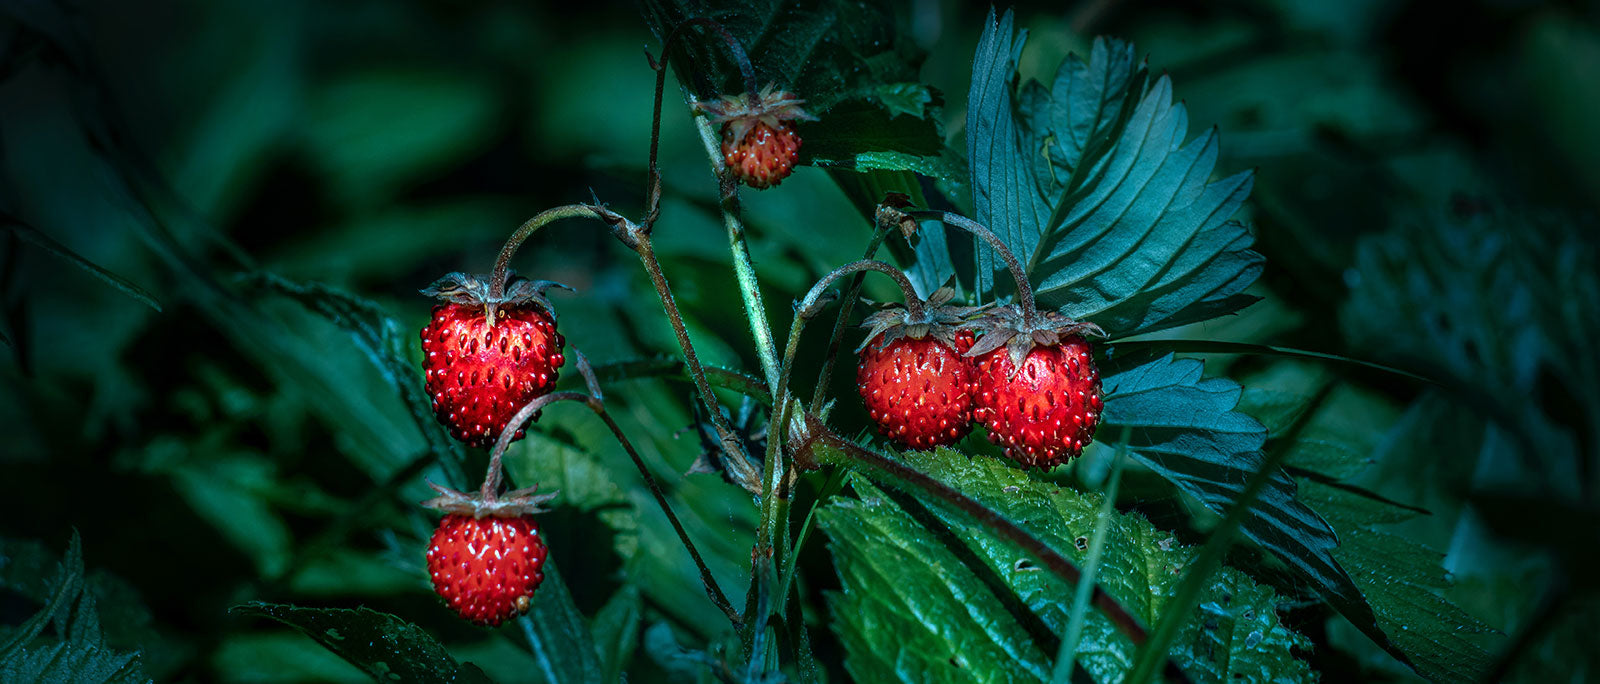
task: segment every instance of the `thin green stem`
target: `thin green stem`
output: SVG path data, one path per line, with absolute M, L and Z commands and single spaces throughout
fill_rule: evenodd
M 1066 684 L 1070 679 L 1087 615 L 1091 609 L 1090 602 L 1097 580 L 1098 570 L 1102 559 L 1112 517 L 1116 514 L 1115 504 L 1120 484 L 1123 459 L 1131 432 L 1131 426 L 1124 426 L 1112 462 L 1104 497 L 1083 571 L 1083 579 L 1077 585 L 1066 631 L 1056 658 L 1056 664 L 1052 678 L 1053 684 Z
M 648 234 L 640 233 L 637 237 L 636 250 L 651 279 L 675 332 L 696 389 L 707 409 L 720 441 L 724 455 L 723 463 L 736 482 L 753 493 L 761 490 L 754 467 L 749 461 L 742 442 L 734 431 L 711 388 L 702 365 L 689 337 L 684 320 L 668 285 L 659 262 L 654 253 L 652 240 Z
M 746 314 L 756 346 L 757 354 L 769 386 L 777 386 L 778 367 L 775 343 L 760 293 L 759 285 L 751 259 L 743 223 L 740 217 L 741 210 L 737 184 L 723 166 L 719 143 L 708 119 L 703 116 L 695 116 L 695 122 L 715 172 L 721 182 L 721 199 L 719 204 L 729 239 L 730 251 Z
M 828 349 L 818 377 L 809 410 L 814 413 L 821 410 L 836 362 L 855 302 L 859 296 L 865 273 L 857 273 L 852 279 L 842 303 L 832 332 Z M 878 227 L 864 254 L 863 259 L 872 259 L 888 234 L 889 227 Z

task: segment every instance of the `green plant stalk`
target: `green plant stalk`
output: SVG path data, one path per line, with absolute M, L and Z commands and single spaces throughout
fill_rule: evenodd
M 1188 568 L 1174 595 L 1163 607 L 1161 616 L 1147 641 L 1135 655 L 1134 663 L 1124 681 L 1128 684 L 1142 684 L 1153 679 L 1167 650 L 1185 621 L 1191 617 L 1205 585 L 1222 561 L 1235 536 L 1259 494 L 1287 456 L 1288 448 L 1279 447 L 1269 452 L 1261 467 L 1251 478 L 1224 519 L 1212 532 L 1209 538 Z
M 750 489 L 757 484 L 755 471 L 746 454 L 742 443 L 732 428 L 708 382 L 703 368 L 689 338 L 686 326 L 653 249 L 653 242 L 647 234 L 637 240 L 636 250 L 651 279 L 674 330 L 697 390 L 705 404 L 720 441 L 724 455 L 724 465 L 743 487 Z
M 796 404 L 789 395 L 788 385 L 805 323 L 820 310 L 822 297 L 834 282 L 847 275 L 868 270 L 881 272 L 894 279 L 907 299 L 908 308 L 920 315 L 922 306 L 906 276 L 897 269 L 881 262 L 861 260 L 840 267 L 826 275 L 813 286 L 798 306 L 787 340 L 780 373 L 774 392 L 774 410 L 769 426 L 761 502 L 762 516 L 758 527 L 750 595 L 747 599 L 747 610 L 756 609 L 755 615 L 747 615 L 747 624 L 755 631 L 750 636 L 752 666 L 764 656 L 764 633 L 773 603 L 770 599 L 770 592 L 777 578 L 772 576 L 776 568 L 783 563 L 789 550 L 784 548 L 782 555 L 775 553 L 773 543 L 780 529 L 787 530 L 789 509 L 786 497 L 780 495 L 784 480 L 793 473 L 792 464 L 780 463 L 787 435 L 791 408 Z
M 723 185 L 720 207 L 724 224 L 728 232 L 733 263 L 748 321 L 752 331 L 760 363 L 769 386 L 774 388 L 778 383 L 779 371 L 775 343 L 760 294 L 758 282 L 748 248 L 744 227 L 739 216 L 739 202 L 737 186 L 726 174 L 722 163 L 717 135 L 706 116 L 695 115 L 694 120 L 714 170 Z
M 1090 604 L 1106 542 L 1120 484 L 1123 460 L 1131 433 L 1131 426 L 1124 426 L 1113 457 L 1108 482 L 1083 571 L 1083 578 L 1077 585 L 1067 627 L 1061 643 L 1052 677 L 1053 684 L 1065 684 L 1069 682 Z
M 850 286 L 843 300 L 832 334 L 822 369 L 819 374 L 809 410 L 814 413 L 819 412 L 826 397 L 826 391 L 831 382 L 831 376 L 854 305 L 859 296 L 866 273 L 858 273 L 852 278 Z M 864 254 L 863 259 L 872 259 L 888 234 L 889 227 L 878 227 Z

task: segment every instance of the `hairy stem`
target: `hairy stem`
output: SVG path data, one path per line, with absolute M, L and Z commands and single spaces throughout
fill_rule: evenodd
M 741 209 L 737 182 L 728 174 L 723 166 L 716 135 L 708 119 L 703 116 L 696 116 L 695 121 L 708 155 L 721 184 L 720 208 L 729 239 L 730 251 L 747 318 L 750 325 L 765 378 L 770 386 L 777 385 L 778 367 L 775 343 L 760 294 L 759 285 L 751 259 L 743 223 L 740 217 Z
M 682 316 L 655 255 L 651 239 L 645 233 L 638 240 L 636 249 L 651 279 L 675 332 L 695 386 L 707 409 L 722 446 L 724 465 L 739 485 L 752 493 L 760 491 L 758 476 L 745 451 L 742 443 L 725 415 L 706 378 L 705 371 L 691 342 Z
M 977 222 L 955 213 L 937 210 L 906 210 L 906 214 L 915 218 L 924 218 L 938 220 L 953 227 L 968 231 L 988 243 L 1004 260 L 1013 277 L 1018 291 L 1019 303 L 1025 328 L 1033 329 L 1037 318 L 1037 314 L 1033 291 L 1021 264 L 1012 251 L 990 230 Z
M 500 299 L 504 296 L 510 261 L 525 240 L 541 227 L 554 221 L 569 218 L 589 218 L 602 219 L 601 215 L 590 206 L 574 204 L 553 208 L 540 213 L 524 223 L 512 234 L 503 247 L 496 260 L 490 283 L 487 319 L 491 325 L 496 321 L 495 312 Z
M 504 455 L 517 432 L 542 409 L 558 401 L 576 401 L 582 403 L 601 418 L 636 466 L 655 499 L 698 568 L 707 595 L 736 627 L 741 623 L 741 616 L 731 605 L 669 503 L 662 489 L 631 442 L 606 409 L 598 391 L 598 383 L 585 357 L 574 348 L 578 368 L 592 394 L 576 392 L 558 392 L 538 397 L 526 404 L 515 414 L 501 433 L 492 453 L 488 472 L 478 498 L 486 502 L 496 502 L 503 469 L 502 464 Z
M 831 376 L 855 302 L 859 295 L 866 273 L 856 273 L 852 279 L 841 305 L 832 333 L 821 371 L 819 373 L 811 403 L 808 410 L 814 413 L 820 411 L 826 398 L 826 391 L 831 382 Z M 875 230 L 875 234 L 864 253 L 863 259 L 872 259 L 888 234 L 889 227 L 880 227 Z

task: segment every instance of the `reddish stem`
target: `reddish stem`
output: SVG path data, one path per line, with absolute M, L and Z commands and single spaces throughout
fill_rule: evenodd
M 915 218 L 925 218 L 938 220 L 946 224 L 969 232 L 984 240 L 1003 258 L 1015 281 L 1024 327 L 1030 331 L 1035 327 L 1037 314 L 1033 291 L 1020 262 L 1013 253 L 992 231 L 973 220 L 950 212 L 935 210 L 905 210 L 906 214 Z

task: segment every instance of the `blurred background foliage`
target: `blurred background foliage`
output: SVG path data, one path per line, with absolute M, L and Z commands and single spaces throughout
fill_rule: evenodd
M 596 197 L 628 215 L 641 210 L 654 77 L 640 48 L 659 49 L 638 8 L 626 3 L 154 1 L 9 3 L 0 14 L 0 432 L 0 627 L 17 628 L 47 604 L 57 563 L 82 563 L 82 602 L 59 618 L 63 635 L 98 609 L 101 644 L 156 680 L 260 681 L 363 680 L 368 675 L 285 625 L 228 608 L 250 601 L 382 610 L 416 624 L 497 681 L 545 678 L 524 633 L 470 628 L 438 604 L 420 567 L 433 516 L 411 504 L 427 496 L 422 480 L 476 484 L 431 456 L 430 443 L 388 381 L 392 349 L 413 369 L 430 304 L 415 291 L 449 270 L 486 271 L 506 234 L 540 209 Z M 1087 54 L 1095 34 L 1124 37 L 1173 81 L 1196 130 L 1221 127 L 1220 175 L 1255 168 L 1255 192 L 1243 212 L 1269 265 L 1252 292 L 1265 299 L 1239 315 L 1156 335 L 1301 347 L 1394 364 L 1436 380 L 1423 384 L 1375 371 L 1249 356 L 1209 356 L 1207 368 L 1246 386 L 1245 407 L 1273 429 L 1306 420 L 1289 462 L 1308 500 L 1337 500 L 1341 486 L 1359 486 L 1406 505 L 1385 519 L 1328 516 L 1350 553 L 1414 554 L 1479 648 L 1519 681 L 1580 681 L 1596 675 L 1596 530 L 1600 530 L 1600 378 L 1595 218 L 1600 190 L 1600 5 L 1526 0 L 1086 2 L 1018 4 L 1018 26 L 1031 29 L 1020 75 L 1045 79 L 1068 52 Z M 575 606 L 633 681 L 690 681 L 708 674 L 683 648 L 717 650 L 723 621 L 635 470 L 595 416 L 574 406 L 555 406 L 509 457 L 511 478 L 562 492 L 542 524 Z M 702 357 L 715 366 L 757 369 L 730 271 L 714 181 L 688 116 L 669 85 L 661 151 L 666 196 L 656 245 Z M 543 230 L 518 257 L 518 270 L 575 287 L 554 295 L 563 333 L 598 365 L 677 352 L 645 273 L 602 229 L 575 223 Z M 703 449 L 688 385 L 673 379 L 609 381 L 608 399 L 725 587 L 743 591 L 757 512 L 747 498 L 712 475 L 681 476 Z M 743 193 L 752 251 L 775 327 L 787 329 L 791 302 L 831 267 L 859 257 L 870 227 L 827 171 L 803 168 L 775 191 Z M 958 136 L 984 5 L 911 0 L 894 11 L 939 96 L 945 134 Z M 1277 587 L 1280 612 L 1313 643 L 1295 653 L 1330 680 L 1416 676 L 1243 548 L 1233 555 Z M 1130 471 L 1119 503 L 1193 544 L 1213 519 L 1156 479 Z M 827 547 L 805 546 L 801 590 L 819 659 L 833 678 L 844 676 L 824 594 L 840 586 Z M 245 274 L 261 272 L 359 294 L 400 323 L 392 327 L 356 307 L 318 314 Z M 835 424 L 849 432 L 866 426 L 847 372 L 837 374 Z M 1103 452 L 1059 477 L 1094 487 L 1106 473 Z

